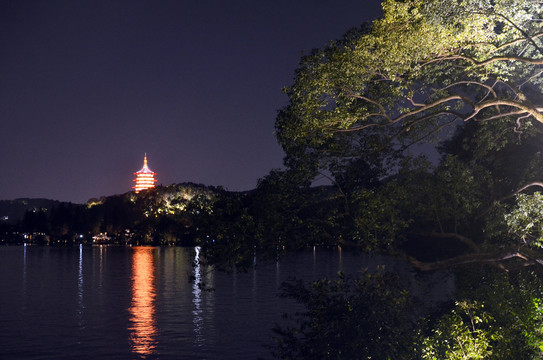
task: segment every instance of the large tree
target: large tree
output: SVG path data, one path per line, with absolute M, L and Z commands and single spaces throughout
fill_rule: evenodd
M 541 221 L 537 221 L 518 237 L 513 232 L 531 219 L 521 219 L 520 214 L 543 215 L 537 206 L 537 195 L 514 204 L 512 195 L 524 186 L 520 179 L 530 179 L 531 184 L 541 185 L 534 176 L 509 176 L 515 171 L 504 171 L 507 162 L 503 160 L 504 149 L 518 141 L 532 136 L 543 129 L 543 99 L 540 94 L 543 89 L 543 2 L 530 0 L 384 0 L 382 18 L 349 32 L 341 39 L 303 58 L 292 85 L 285 90 L 291 102 L 279 113 L 276 124 L 277 136 L 287 155 L 286 165 L 312 171 L 327 170 L 341 187 L 346 172 L 362 164 L 383 180 L 388 175 L 398 176 L 399 162 L 412 145 L 431 140 L 444 142 L 467 123 L 476 125 L 457 132 L 456 145 L 466 148 L 470 157 L 450 150 L 437 169 L 429 171 L 426 180 L 417 183 L 420 190 L 415 193 L 405 184 L 406 210 L 423 209 L 414 214 L 402 212 L 403 220 L 442 236 L 455 238 L 468 246 L 471 258 L 454 259 L 441 265 L 470 261 L 484 261 L 516 257 L 528 258 L 526 246 L 540 245 Z M 351 200 L 367 189 L 359 187 L 351 195 Z M 524 170 L 529 169 L 530 154 L 525 154 L 525 163 Z M 467 145 L 458 140 L 459 135 L 470 138 Z M 465 235 L 480 237 L 474 241 Z
M 543 68 L 542 19 L 543 7 L 540 1 L 530 0 L 404 0 L 385 0 L 383 4 L 383 17 L 357 30 L 350 31 L 340 40 L 303 58 L 292 85 L 286 89 L 291 103 L 280 112 L 276 125 L 278 138 L 292 163 L 300 163 L 300 159 L 319 159 L 321 166 L 326 158 L 348 158 L 353 155 L 383 153 L 383 150 L 397 150 L 435 134 L 441 134 L 444 127 L 466 121 L 481 121 L 502 120 L 496 130 L 509 130 L 516 133 L 526 131 L 536 122 L 543 123 L 541 89 Z
M 411 258 L 412 264 L 425 271 L 447 266 L 456 270 L 457 288 L 452 302 L 425 318 L 418 334 L 411 330 L 413 325 L 389 309 L 402 308 L 391 299 L 407 300 L 388 283 L 376 291 L 377 277 L 365 277 L 353 287 L 343 280 L 287 287 L 285 294 L 305 305 L 307 311 L 296 317 L 298 327 L 278 330 L 279 338 L 276 356 L 288 358 L 366 358 L 373 355 L 382 358 L 471 359 L 540 359 L 542 354 L 541 267 L 524 267 L 533 264 L 543 264 L 543 196 L 533 190 L 533 185 L 543 186 L 543 152 L 536 136 L 543 128 L 543 41 L 543 2 L 532 0 L 384 0 L 382 18 L 351 31 L 340 40 L 303 58 L 293 83 L 286 91 L 291 102 L 280 111 L 276 124 L 277 136 L 286 153 L 286 164 L 307 174 L 325 170 L 345 197 L 345 212 L 352 216 L 354 230 L 344 242 L 375 249 L 384 244 L 395 250 L 406 250 L 394 244 L 400 235 L 419 237 L 425 233 L 435 248 L 449 248 L 443 257 L 425 263 Z M 406 155 L 411 145 L 430 140 L 441 142 L 441 158 L 434 168 Z M 428 247 L 418 247 L 419 253 L 428 253 Z M 387 351 L 395 340 L 394 354 Z M 456 246 L 446 246 L 448 240 L 454 240 Z M 371 318 L 384 311 L 388 316 Z M 404 340 L 413 347 L 400 347 Z M 387 350 L 380 352 L 382 340 Z

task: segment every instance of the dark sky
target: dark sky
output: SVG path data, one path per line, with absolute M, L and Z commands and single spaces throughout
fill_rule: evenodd
M 232 191 L 249 190 L 272 169 L 282 167 L 283 152 L 273 136 L 276 111 L 288 102 L 281 89 L 291 83 L 301 55 L 340 37 L 348 29 L 380 16 L 380 0 L 276 0 L 272 1 L 160 0 L 1 0 L 0 5 L 0 198 L 38 197 L 83 203 L 90 198 L 123 193 L 131 190 L 133 173 L 142 167 L 144 152 L 148 153 L 149 167 L 156 172 L 159 184 L 191 182 L 222 186 Z

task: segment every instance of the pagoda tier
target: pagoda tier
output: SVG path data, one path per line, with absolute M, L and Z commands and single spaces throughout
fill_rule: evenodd
M 157 180 L 153 177 L 157 174 L 148 168 L 146 153 L 144 159 L 144 164 L 142 169 L 134 173 L 137 177 L 132 181 L 135 181 L 135 185 L 133 187 L 136 193 L 139 193 L 140 191 L 155 187 L 155 183 Z

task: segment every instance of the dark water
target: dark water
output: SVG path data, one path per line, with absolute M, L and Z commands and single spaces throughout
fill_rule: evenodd
M 334 275 L 340 270 L 351 273 L 385 264 L 389 270 L 410 273 L 408 265 L 385 258 L 349 254 L 336 249 L 315 249 L 293 255 L 273 264 L 262 264 L 245 274 L 227 274 L 209 271 L 200 266 L 193 269 L 190 264 L 198 255 L 198 249 L 137 247 L 111 247 L 103 246 L 64 248 L 32 246 L 0 247 L 0 359 L 141 359 L 245 359 L 270 358 L 269 352 L 262 344 L 270 344 L 271 330 L 275 322 L 281 322 L 281 314 L 298 309 L 294 302 L 276 297 L 278 285 L 292 275 L 310 280 Z M 422 284 L 412 275 L 410 288 L 428 299 L 436 299 L 443 296 L 443 292 L 452 287 L 452 280 L 442 273 L 424 277 Z M 187 280 L 190 274 L 216 288 L 213 292 L 203 291 Z

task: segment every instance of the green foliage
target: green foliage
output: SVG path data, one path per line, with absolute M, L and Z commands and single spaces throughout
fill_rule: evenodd
M 543 91 L 540 64 L 543 60 L 543 7 L 540 2 L 525 0 L 506 1 L 446 0 L 385 0 L 383 4 L 383 17 L 346 33 L 343 38 L 302 58 L 293 83 L 285 91 L 291 102 L 279 112 L 276 122 L 277 138 L 287 155 L 285 164 L 312 177 L 320 171 L 331 174 L 344 203 L 334 218 L 342 220 L 343 229 L 338 232 L 342 239 L 370 249 L 395 247 L 406 236 L 416 237 L 417 232 L 457 236 L 473 251 L 502 247 L 520 233 L 520 228 L 508 233 L 504 215 L 508 206 L 495 206 L 495 202 L 517 190 L 527 180 L 537 179 L 543 161 L 531 161 L 533 156 L 542 150 L 535 136 L 541 133 L 543 119 L 539 94 Z M 411 146 L 422 142 L 436 142 L 444 155 L 436 169 L 417 167 L 408 170 L 405 166 Z
M 472 165 L 459 161 L 457 157 L 453 156 L 445 156 L 430 181 L 426 195 L 428 196 L 427 203 L 427 214 L 426 219 L 433 219 L 440 232 L 461 233 L 469 233 L 469 227 L 473 224 L 473 220 L 478 213 L 485 202 L 485 196 L 488 190 L 487 174 L 485 174 L 484 170 Z
M 505 1 L 445 0 L 409 0 L 405 1 L 387 0 L 383 2 L 383 17 L 359 29 L 348 32 L 344 37 L 302 59 L 293 84 L 285 90 L 291 102 L 279 114 L 276 125 L 278 139 L 286 152 L 288 164 L 312 164 L 316 167 L 326 168 L 337 158 L 362 157 L 365 161 L 377 157 L 382 161 L 390 161 L 407 146 L 418 141 L 444 138 L 442 128 L 470 120 L 500 121 L 503 128 L 509 133 L 527 131 L 537 122 L 543 122 L 543 117 L 537 107 L 541 85 L 539 61 L 543 56 L 541 45 L 543 8 L 540 3 L 526 0 Z M 498 146 L 503 139 L 496 142 L 486 141 L 487 146 Z
M 455 306 L 444 314 L 436 322 L 429 322 L 429 331 L 422 343 L 423 359 L 482 359 L 497 360 L 520 359 L 540 359 L 542 355 L 541 340 L 543 321 L 540 296 L 543 285 L 539 274 L 523 269 L 508 273 L 498 272 L 492 267 L 470 267 L 458 272 L 458 285 L 457 300 Z
M 257 189 L 246 193 L 219 193 L 207 213 L 198 215 L 195 219 L 198 229 L 198 242 L 208 262 L 228 271 L 244 270 L 253 265 L 255 260 L 275 260 L 285 252 L 292 252 L 310 245 L 335 245 L 339 236 L 341 218 L 338 211 L 339 205 L 336 192 L 329 187 L 309 188 L 305 176 L 293 171 L 283 171 L 273 170 L 264 178 L 260 180 Z
M 510 212 L 504 216 L 510 231 L 524 244 L 541 248 L 543 245 L 543 195 L 539 192 L 535 192 L 531 195 L 525 194 L 521 194 L 517 195 L 517 202 L 515 206 Z
M 457 289 L 454 303 L 440 308 L 418 307 L 409 294 L 405 291 L 398 276 L 383 272 L 371 273 L 365 271 L 357 278 L 341 274 L 334 280 L 325 279 L 306 284 L 299 280 L 283 283 L 281 296 L 293 299 L 303 306 L 304 310 L 288 315 L 289 325 L 275 328 L 276 337 L 273 353 L 277 358 L 288 359 L 426 359 L 441 360 L 476 359 L 499 360 L 522 359 L 540 359 L 543 354 L 543 303 L 541 299 L 543 283 L 539 274 L 521 267 L 511 272 L 496 271 L 494 266 L 471 266 L 457 271 Z
M 494 319 L 489 314 L 484 311 L 484 305 L 480 304 L 476 302 L 470 303 L 464 301 L 456 303 L 456 307 L 452 310 L 450 314 L 443 316 L 439 321 L 436 328 L 432 330 L 432 335 L 423 341 L 423 359 L 432 360 L 455 360 L 486 359 L 492 355 L 492 348 L 491 343 L 495 341 L 500 341 L 500 335 L 493 329 Z
M 389 249 L 398 244 L 402 239 L 402 232 L 409 227 L 411 221 L 402 210 L 405 200 L 405 189 L 398 185 L 398 181 L 391 181 L 381 188 L 373 190 L 363 189 L 358 190 L 352 193 L 350 197 L 353 220 L 353 229 L 351 234 L 352 240 L 363 246 L 366 250 Z
M 340 273 L 336 280 L 323 279 L 306 285 L 299 280 L 282 284 L 282 296 L 293 299 L 305 306 L 305 311 L 294 315 L 291 319 L 297 326 L 284 328 L 277 327 L 273 330 L 278 335 L 273 352 L 276 358 L 287 359 L 407 359 L 415 354 L 413 342 L 417 335 L 415 320 L 410 311 L 412 304 L 410 296 L 402 287 L 397 276 L 384 272 L 370 273 L 366 272 L 355 278 Z
M 530 310 L 530 316 L 527 322 L 527 328 L 524 332 L 527 344 L 530 348 L 534 350 L 535 356 L 539 355 L 543 355 L 543 300 L 539 297 L 534 297 L 530 299 L 532 300 Z
M 249 268 L 253 263 L 256 252 L 255 221 L 246 206 L 246 199 L 243 194 L 223 192 L 217 196 L 213 203 L 211 209 L 208 213 L 202 213 L 197 216 L 197 231 L 198 244 L 202 249 L 206 263 L 211 264 L 224 271 L 240 271 Z
M 540 347 L 541 343 L 541 329 L 543 325 L 543 318 L 539 304 L 543 284 L 540 275 L 532 270 L 519 269 L 508 273 L 496 273 L 495 269 L 488 268 L 480 271 L 472 269 L 470 274 L 466 272 L 463 276 L 469 278 L 460 290 L 459 295 L 485 305 L 485 310 L 494 320 L 492 329 L 496 334 L 497 338 L 493 343 L 493 354 L 489 359 L 504 360 L 513 358 L 532 359 L 540 359 L 543 354 Z M 472 289 L 475 284 L 477 286 L 476 290 Z

